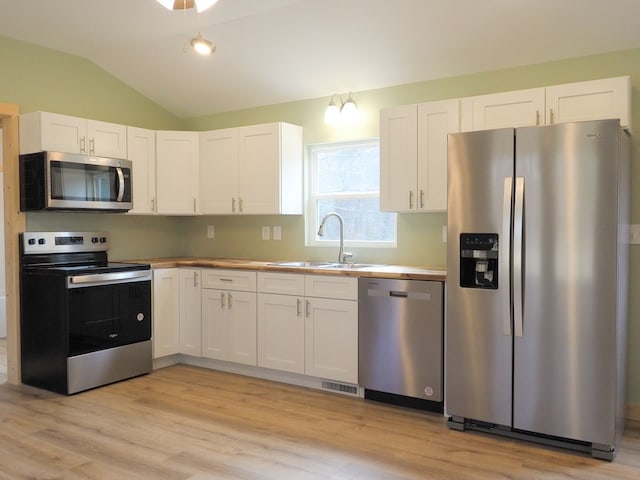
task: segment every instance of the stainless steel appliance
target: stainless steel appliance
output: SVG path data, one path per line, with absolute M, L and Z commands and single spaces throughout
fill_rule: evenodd
M 56 152 L 38 152 L 19 156 L 20 181 L 20 207 L 22 211 L 43 210 L 98 210 L 118 212 L 126 211 L 132 209 L 132 195 L 131 186 L 132 162 L 126 160 Z
M 629 202 L 629 141 L 616 119 L 549 126 L 449 134 L 448 161 L 448 238 L 445 366 L 445 405 L 451 428 L 488 431 L 585 451 L 598 458 L 613 459 L 624 416 L 625 348 L 628 240 Z
M 152 368 L 151 323 L 151 273 L 149 264 L 111 263 L 107 259 L 108 238 L 105 232 L 25 232 L 21 237 L 21 369 L 23 383 L 65 394 L 70 394 L 150 372 Z
M 443 284 L 439 282 L 369 278 L 361 277 L 359 281 L 359 384 L 365 388 L 365 398 L 385 401 L 442 412 L 443 408 Z

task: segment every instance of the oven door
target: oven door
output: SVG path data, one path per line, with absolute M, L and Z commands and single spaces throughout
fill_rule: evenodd
M 73 356 L 151 339 L 151 274 L 149 270 L 139 271 L 131 271 L 68 276 L 67 281 L 69 337 L 69 355 Z

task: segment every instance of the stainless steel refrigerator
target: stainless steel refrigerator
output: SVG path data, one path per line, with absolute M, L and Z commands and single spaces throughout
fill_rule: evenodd
M 450 428 L 482 430 L 585 451 L 598 458 L 613 459 L 624 416 L 625 354 L 627 303 L 630 141 L 617 120 L 596 121 L 451 134 L 448 141 L 448 235 L 445 343 L 445 407 Z

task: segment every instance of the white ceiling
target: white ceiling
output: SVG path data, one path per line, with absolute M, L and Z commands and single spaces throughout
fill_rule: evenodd
M 197 15 L 195 10 L 170 12 L 153 0 L 0 0 L 0 34 L 84 57 L 180 117 L 188 117 L 377 88 L 475 72 L 640 47 L 640 0 L 221 0 L 209 10 Z M 182 47 L 199 31 L 216 45 L 217 51 L 212 57 L 200 57 Z

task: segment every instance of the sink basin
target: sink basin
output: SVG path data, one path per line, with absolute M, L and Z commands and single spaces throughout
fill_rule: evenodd
M 336 265 L 341 265 L 335 262 L 326 262 L 304 261 L 286 261 L 282 262 L 278 262 L 272 263 L 269 265 L 287 267 L 310 268 L 330 268 Z
M 286 261 L 282 262 L 278 262 L 272 263 L 269 265 L 286 267 L 309 268 L 332 269 L 355 269 L 353 270 L 382 266 L 377 264 L 355 263 L 351 263 L 341 264 L 337 262 L 303 261 Z

